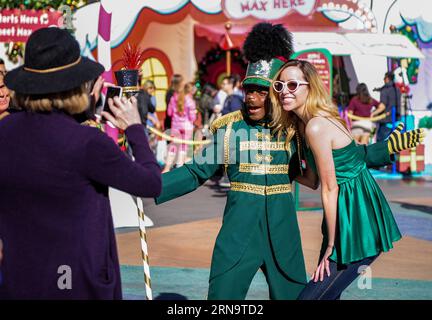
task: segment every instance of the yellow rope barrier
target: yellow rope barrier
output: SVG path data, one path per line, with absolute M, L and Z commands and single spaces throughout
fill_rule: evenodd
M 374 122 L 384 119 L 386 116 L 386 114 L 385 113 L 374 117 L 362 117 L 358 116 L 348 113 L 347 116 L 352 120 L 366 120 Z
M 147 126 L 148 130 L 158 136 L 165 140 L 180 144 L 195 145 L 205 145 L 211 143 L 211 141 L 209 140 L 196 141 L 190 140 L 186 140 L 174 137 L 172 137 L 152 127 Z

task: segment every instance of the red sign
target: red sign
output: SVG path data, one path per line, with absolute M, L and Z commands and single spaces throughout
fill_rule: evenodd
M 58 11 L 38 10 L 25 10 L 13 9 L 11 10 L 0 10 L 0 42 L 26 42 L 31 33 L 41 28 L 53 26 L 63 26 L 63 20 L 62 13 Z
M 309 50 L 298 52 L 292 57 L 301 60 L 305 60 L 313 64 L 322 80 L 329 93 L 332 93 L 332 61 L 331 54 L 325 49 L 318 49 L 314 50 Z
M 224 0 L 222 3 L 222 7 L 226 15 L 232 19 L 243 19 L 250 16 L 264 20 L 275 20 L 280 19 L 288 15 L 292 11 L 294 10 L 305 16 L 311 15 L 316 5 L 316 0 L 238 0 L 234 1 L 230 0 Z

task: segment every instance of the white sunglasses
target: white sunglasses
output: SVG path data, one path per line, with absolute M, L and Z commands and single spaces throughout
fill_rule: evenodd
M 309 82 L 298 80 L 290 80 L 286 82 L 280 81 L 274 81 L 273 83 L 273 87 L 275 91 L 279 93 L 282 92 L 287 88 L 288 92 L 293 93 L 298 90 L 299 86 L 302 85 L 307 85 L 310 83 Z

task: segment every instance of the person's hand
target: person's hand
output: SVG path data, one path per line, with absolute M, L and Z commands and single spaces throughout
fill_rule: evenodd
M 387 141 L 388 145 L 388 149 L 390 154 L 399 153 L 400 151 L 413 148 L 423 142 L 425 135 L 424 129 L 417 129 L 401 133 L 404 127 L 404 123 L 400 123 L 396 128 L 390 135 Z
M 326 273 L 328 277 L 329 275 L 330 277 L 330 263 L 328 258 L 329 258 L 332 253 L 333 249 L 333 246 L 328 246 L 323 257 L 317 267 L 317 268 L 313 274 L 312 273 L 311 279 L 315 282 L 324 280 L 324 273 Z
M 102 77 L 100 75 L 94 84 L 92 90 L 90 94 L 94 99 L 94 100 L 96 103 L 99 99 L 101 95 L 101 92 L 104 86 L 105 81 Z
M 120 129 L 124 130 L 128 127 L 135 124 L 141 124 L 141 119 L 138 111 L 137 104 L 137 100 L 134 96 L 129 99 L 124 97 L 120 98 L 115 96 L 114 99 L 109 98 L 108 103 L 109 107 L 113 114 L 103 111 L 102 115 L 115 126 Z

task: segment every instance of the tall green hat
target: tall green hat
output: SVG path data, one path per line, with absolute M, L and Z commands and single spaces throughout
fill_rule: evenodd
M 290 58 L 293 53 L 292 34 L 280 24 L 273 25 L 269 23 L 264 22 L 256 24 L 248 35 L 244 43 L 243 49 L 245 57 L 249 62 L 247 69 L 246 76 L 242 83 L 243 87 L 250 85 L 257 85 L 268 88 L 271 86 L 272 79 L 280 69 Z

